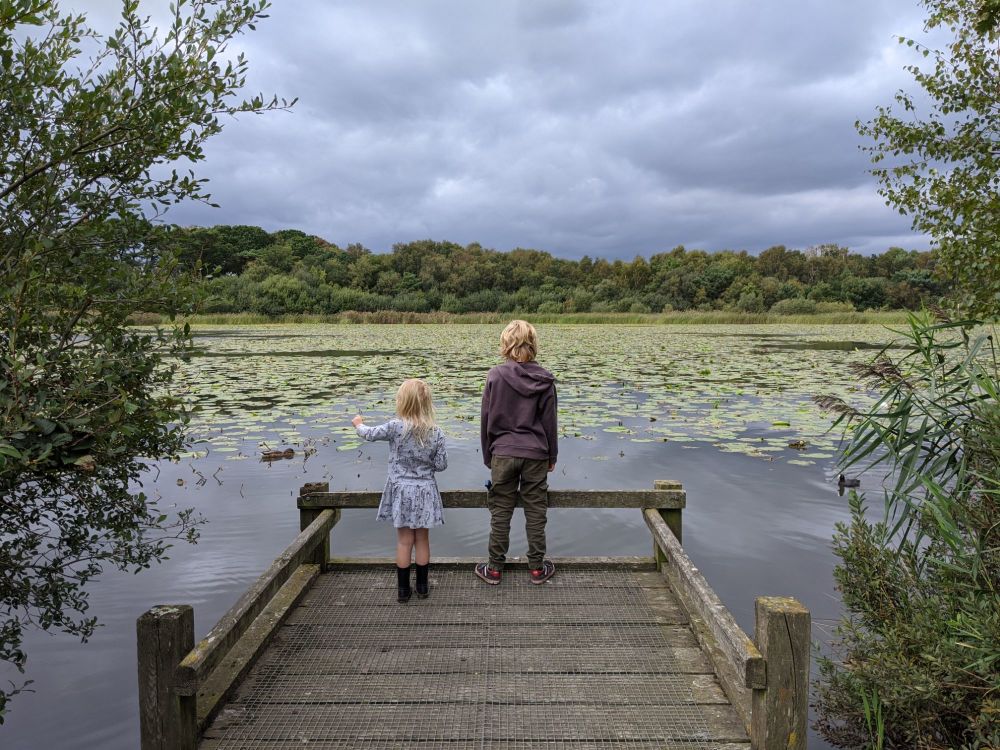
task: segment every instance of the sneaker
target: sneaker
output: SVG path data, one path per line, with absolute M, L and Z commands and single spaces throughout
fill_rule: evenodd
M 530 570 L 530 582 L 533 584 L 542 584 L 553 576 L 555 572 L 555 564 L 548 560 L 544 560 L 541 568 Z
M 492 585 L 496 585 L 500 583 L 502 578 L 502 572 L 492 567 L 487 563 L 478 563 L 475 568 L 475 574 L 481 579 L 487 583 Z

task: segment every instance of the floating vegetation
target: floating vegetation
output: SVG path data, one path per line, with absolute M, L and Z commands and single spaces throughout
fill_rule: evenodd
M 861 409 L 871 401 L 865 388 L 852 378 L 847 362 L 866 362 L 892 335 L 877 325 L 823 326 L 772 325 L 683 326 L 551 325 L 540 326 L 540 361 L 558 376 L 560 439 L 592 441 L 598 434 L 617 443 L 670 443 L 714 445 L 718 450 L 807 466 L 836 455 L 840 433 L 829 431 L 830 419 L 811 400 L 816 393 L 832 394 Z M 178 360 L 176 384 L 199 409 L 191 417 L 192 432 L 204 445 L 183 457 L 212 462 L 211 452 L 230 454 L 217 460 L 234 460 L 267 451 L 295 461 L 308 460 L 318 442 L 343 455 L 364 448 L 349 421 L 358 412 L 371 424 L 392 417 L 395 390 L 404 378 L 423 377 L 434 390 L 439 422 L 451 441 L 479 442 L 479 398 L 487 369 L 499 362 L 496 352 L 501 325 L 285 325 L 195 330 L 199 356 Z M 619 458 L 617 446 L 608 456 Z

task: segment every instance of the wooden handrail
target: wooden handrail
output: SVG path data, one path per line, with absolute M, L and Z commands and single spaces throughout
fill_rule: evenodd
M 692 620 L 692 626 L 713 661 L 726 693 L 748 727 L 751 710 L 752 690 L 766 687 L 766 672 L 764 658 L 754 642 L 740 627 L 701 573 L 692 563 L 658 511 L 648 508 L 643 515 L 657 545 L 665 557 L 664 572 Z
M 751 739 L 751 750 L 803 750 L 806 746 L 809 688 L 810 612 L 795 599 L 786 597 L 757 597 L 755 601 L 755 635 L 753 640 L 743 631 L 684 551 L 658 510 L 646 509 L 643 516 L 662 555 L 662 570 L 689 615 L 692 630 L 711 660 L 724 691 L 743 722 Z
M 681 489 L 656 489 L 652 490 L 548 490 L 548 508 L 652 508 L 672 510 L 685 508 L 687 494 Z M 377 508 L 381 498 L 381 492 L 361 491 L 342 491 L 338 492 L 305 492 L 298 498 L 299 509 L 350 508 Z M 453 490 L 441 492 L 444 508 L 487 508 L 487 492 L 483 490 Z
M 232 646 L 236 643 L 274 595 L 302 563 L 309 561 L 317 547 L 328 537 L 337 515 L 335 510 L 324 510 L 285 550 L 217 623 L 203 640 L 195 646 L 180 663 L 176 672 L 174 689 L 177 695 L 195 695 L 200 682 L 214 669 Z

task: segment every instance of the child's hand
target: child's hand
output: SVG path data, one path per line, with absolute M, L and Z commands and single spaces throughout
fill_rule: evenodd
M 355 415 L 352 420 L 352 426 L 356 427 L 360 426 L 363 422 L 363 417 L 360 415 Z

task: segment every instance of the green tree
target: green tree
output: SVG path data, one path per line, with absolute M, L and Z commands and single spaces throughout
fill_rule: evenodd
M 1000 102 L 1000 46 L 996 22 L 997 3 L 968 0 L 922 0 L 929 13 L 927 30 L 946 30 L 951 38 L 945 50 L 933 50 L 910 38 L 899 38 L 900 42 L 914 48 L 933 63 L 926 71 L 917 65 L 906 67 L 930 100 L 930 110 L 921 115 L 915 97 L 901 90 L 896 96 L 898 111 L 889 106 L 879 108 L 873 121 L 856 123 L 859 132 L 876 142 L 868 147 L 881 193 L 889 204 L 912 218 L 912 227 L 930 235 L 938 251 L 939 269 L 959 287 L 956 302 L 971 316 L 988 317 L 1000 310 Z
M 835 631 L 832 656 L 820 659 L 822 680 L 817 684 L 818 729 L 840 747 L 974 748 L 999 746 L 1000 642 L 1000 483 L 1000 381 L 993 332 L 974 317 L 951 322 L 942 310 L 940 324 L 924 316 L 911 316 L 904 343 L 908 353 L 893 361 L 885 352 L 856 372 L 881 396 L 874 406 L 861 414 L 834 397 L 818 401 L 854 423 L 841 467 L 886 465 L 883 516 L 875 523 L 856 494 L 850 499 L 851 524 L 838 524 L 833 548 L 841 560 L 834 573 L 847 611 Z M 1000 313 L 1000 193 L 1000 41 L 990 14 L 996 3 L 967 0 L 924 0 L 930 29 L 947 29 L 952 37 L 946 51 L 933 51 L 909 39 L 900 40 L 934 61 L 932 71 L 908 68 L 932 101 L 931 112 L 921 119 L 912 96 L 897 94 L 903 118 L 882 107 L 874 120 L 857 127 L 877 142 L 869 148 L 882 194 L 935 241 L 937 266 L 953 283 L 949 305 L 985 319 Z M 885 294 L 900 301 L 925 286 L 927 267 L 915 263 L 907 269 L 899 252 L 882 262 L 893 278 Z
M 981 33 L 987 33 L 1000 27 L 1000 0 L 981 0 L 977 9 L 976 24 L 976 29 Z
M 124 0 L 120 25 L 107 37 L 89 28 L 83 15 L 64 14 L 53 0 L 0 0 L 0 328 L 0 658 L 23 672 L 27 656 L 20 645 L 26 626 L 60 630 L 86 638 L 97 624 L 87 611 L 87 582 L 107 567 L 138 571 L 163 558 L 172 538 L 194 538 L 197 522 L 188 511 L 168 519 L 144 493 L 132 491 L 150 460 L 176 454 L 184 444 L 185 407 L 169 394 L 170 355 L 188 345 L 186 329 L 143 331 L 127 327 L 128 317 L 136 311 L 156 311 L 172 316 L 191 311 L 196 300 L 195 276 L 181 271 L 176 253 L 152 221 L 181 200 L 209 201 L 204 180 L 171 166 L 201 161 L 204 142 L 222 128 L 221 116 L 284 107 L 286 102 L 233 98 L 244 84 L 247 61 L 227 54 L 227 42 L 253 26 L 267 8 L 267 0 L 177 0 L 166 32 L 160 36 L 139 13 L 138 0 Z M 17 688 L 0 693 L 0 718 Z

